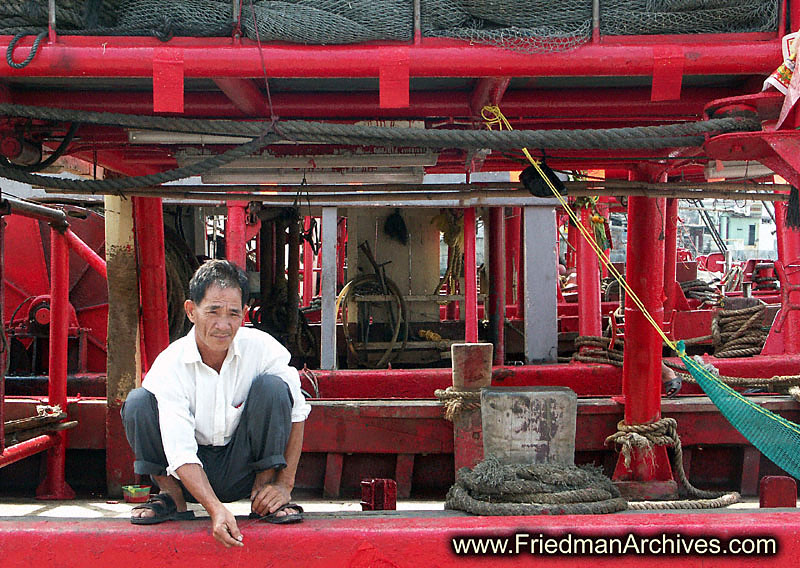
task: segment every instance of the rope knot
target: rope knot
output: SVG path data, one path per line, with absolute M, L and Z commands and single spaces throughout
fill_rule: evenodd
M 444 416 L 446 420 L 453 422 L 456 417 L 463 411 L 480 409 L 480 390 L 457 389 L 456 387 L 448 387 L 444 390 L 440 389 L 435 390 L 434 394 L 444 405 Z

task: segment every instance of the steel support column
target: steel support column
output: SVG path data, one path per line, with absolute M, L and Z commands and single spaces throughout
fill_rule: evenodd
M 227 201 L 227 207 L 228 211 L 225 228 L 225 244 L 226 258 L 244 270 L 246 270 L 246 213 L 247 201 Z M 280 269 L 277 273 L 282 277 Z
M 69 228 L 63 233 L 71 249 L 77 253 L 89 266 L 105 278 L 107 278 L 106 261 L 101 257 L 73 232 Z
M 527 362 L 555 362 L 557 358 L 557 262 L 554 240 L 556 232 L 556 223 L 555 208 L 559 203 L 554 199 L 543 199 L 535 206 L 527 206 L 523 208 L 524 271 L 524 314 L 525 358 Z M 546 246 L 536 246 L 543 242 Z
M 664 238 L 665 198 L 630 197 L 628 203 L 628 245 L 626 261 L 626 279 L 632 290 L 656 322 L 663 322 Z M 625 307 L 625 353 L 623 369 L 623 392 L 625 399 L 625 424 L 648 424 L 661 418 L 661 377 L 662 339 L 628 295 Z M 651 451 L 633 450 L 629 467 L 620 455 L 613 478 L 625 494 L 642 498 L 671 495 L 676 491 L 665 447 L 656 445 Z
M 664 323 L 672 321 L 672 313 L 675 307 L 676 297 L 676 284 L 677 242 L 677 231 L 679 199 L 673 198 L 666 199 L 666 221 L 665 234 L 664 257 L 665 261 L 664 268 L 664 292 L 665 296 L 664 307 Z
M 333 371 L 337 367 L 336 356 L 336 325 L 337 315 L 335 307 L 337 291 L 336 287 L 337 273 L 337 207 L 323 207 L 322 212 L 322 284 L 321 293 L 322 299 L 320 357 L 320 368 Z
M 51 228 L 50 259 L 50 302 L 51 318 L 49 334 L 49 362 L 48 405 L 57 406 L 66 411 L 67 407 L 67 360 L 69 317 L 69 249 L 66 238 L 56 228 Z M 50 435 L 58 441 L 47 453 L 47 471 L 46 478 L 37 489 L 37 498 L 50 500 L 74 498 L 74 493 L 65 480 L 66 431 L 61 431 Z
M 139 197 L 132 197 L 139 257 L 143 335 L 147 363 L 151 366 L 157 355 L 169 345 L 169 323 L 166 290 L 166 276 L 162 202 L 161 198 Z
M 489 321 L 491 333 L 491 341 L 494 345 L 493 360 L 493 365 L 504 365 L 505 356 L 504 330 L 505 326 L 506 286 L 505 280 L 506 274 L 506 255 L 504 207 L 492 207 L 489 213 L 489 227 L 490 231 L 489 242 L 490 250 L 489 267 L 490 271 L 489 282 Z
M 506 305 L 514 306 L 515 299 L 515 290 L 518 295 L 522 295 L 518 284 L 519 266 L 519 260 L 521 244 L 520 241 L 520 230 L 521 208 L 517 207 L 512 207 L 510 216 L 505 219 L 505 251 L 503 255 L 505 259 L 506 271 L 505 275 Z M 512 311 L 516 317 L 521 317 L 521 313 Z
M 478 339 L 477 298 L 477 276 L 476 253 L 476 212 L 474 207 L 464 209 L 464 264 L 465 286 L 464 292 L 465 296 L 465 342 L 470 343 L 476 343 Z
M 578 290 L 579 336 L 602 336 L 601 295 L 597 255 L 591 245 L 582 235 L 578 235 L 577 241 L 577 268 Z M 583 206 L 580 210 L 580 222 L 592 236 L 593 234 L 591 218 L 591 210 Z

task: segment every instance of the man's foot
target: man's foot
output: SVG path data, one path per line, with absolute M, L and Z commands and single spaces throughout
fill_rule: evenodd
M 137 506 L 132 509 L 131 518 L 131 523 L 142 525 L 156 524 L 175 519 L 178 520 L 189 520 L 194 518 L 194 513 L 190 511 L 177 512 L 175 502 L 168 493 L 161 493 L 156 495 L 152 495 L 146 503 Z
M 274 524 L 288 524 L 302 522 L 303 520 L 303 509 L 301 506 L 294 503 L 286 503 L 273 512 L 262 516 L 257 513 L 251 513 L 249 518 L 255 518 Z
M 181 518 L 181 515 L 189 519 L 191 515 L 186 515 L 187 511 L 187 506 L 180 486 L 174 478 L 167 476 L 154 476 L 155 481 L 161 490 L 161 494 L 150 498 L 166 495 L 175 507 L 173 511 L 173 517 Z M 137 522 L 133 519 L 147 519 L 157 517 L 157 511 L 152 507 L 148 507 L 141 505 L 132 509 L 131 516 L 131 521 L 135 524 L 146 524 L 147 521 Z

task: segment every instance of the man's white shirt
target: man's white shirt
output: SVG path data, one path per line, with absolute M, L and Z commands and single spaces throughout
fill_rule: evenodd
M 186 336 L 174 342 L 157 357 L 141 385 L 155 396 L 158 403 L 161 436 L 168 465 L 167 474 L 177 477 L 176 470 L 184 464 L 201 463 L 197 456 L 198 445 L 224 446 L 229 442 L 239 423 L 250 386 L 254 378 L 263 374 L 277 375 L 287 383 L 294 402 L 291 415 L 292 422 L 303 422 L 307 417 L 311 408 L 302 394 L 297 370 L 289 365 L 291 355 L 280 343 L 268 334 L 253 328 L 239 327 L 219 373 L 203 363 L 197 346 L 194 326 Z

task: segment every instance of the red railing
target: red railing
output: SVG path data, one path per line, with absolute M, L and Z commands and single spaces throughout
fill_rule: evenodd
M 59 406 L 63 411 L 67 412 L 67 347 L 69 328 L 69 253 L 70 247 L 94 269 L 104 276 L 106 271 L 105 261 L 70 230 L 66 215 L 63 211 L 28 202 L 4 198 L 0 203 L 0 215 L 17 214 L 49 223 L 51 228 L 50 267 L 50 286 L 51 318 L 49 332 L 49 363 L 48 402 L 50 406 Z M 0 382 L 0 468 L 43 451 L 48 451 L 46 478 L 37 490 L 37 497 L 44 499 L 69 499 L 75 496 L 65 479 L 66 430 L 40 436 L 6 448 L 4 444 L 4 395 L 3 378 Z M 6 347 L 0 371 L 4 373 L 5 359 L 9 355 Z M 2 232 L 0 228 L 0 253 L 2 253 Z M 0 292 L 0 312 L 2 307 L 3 296 Z

